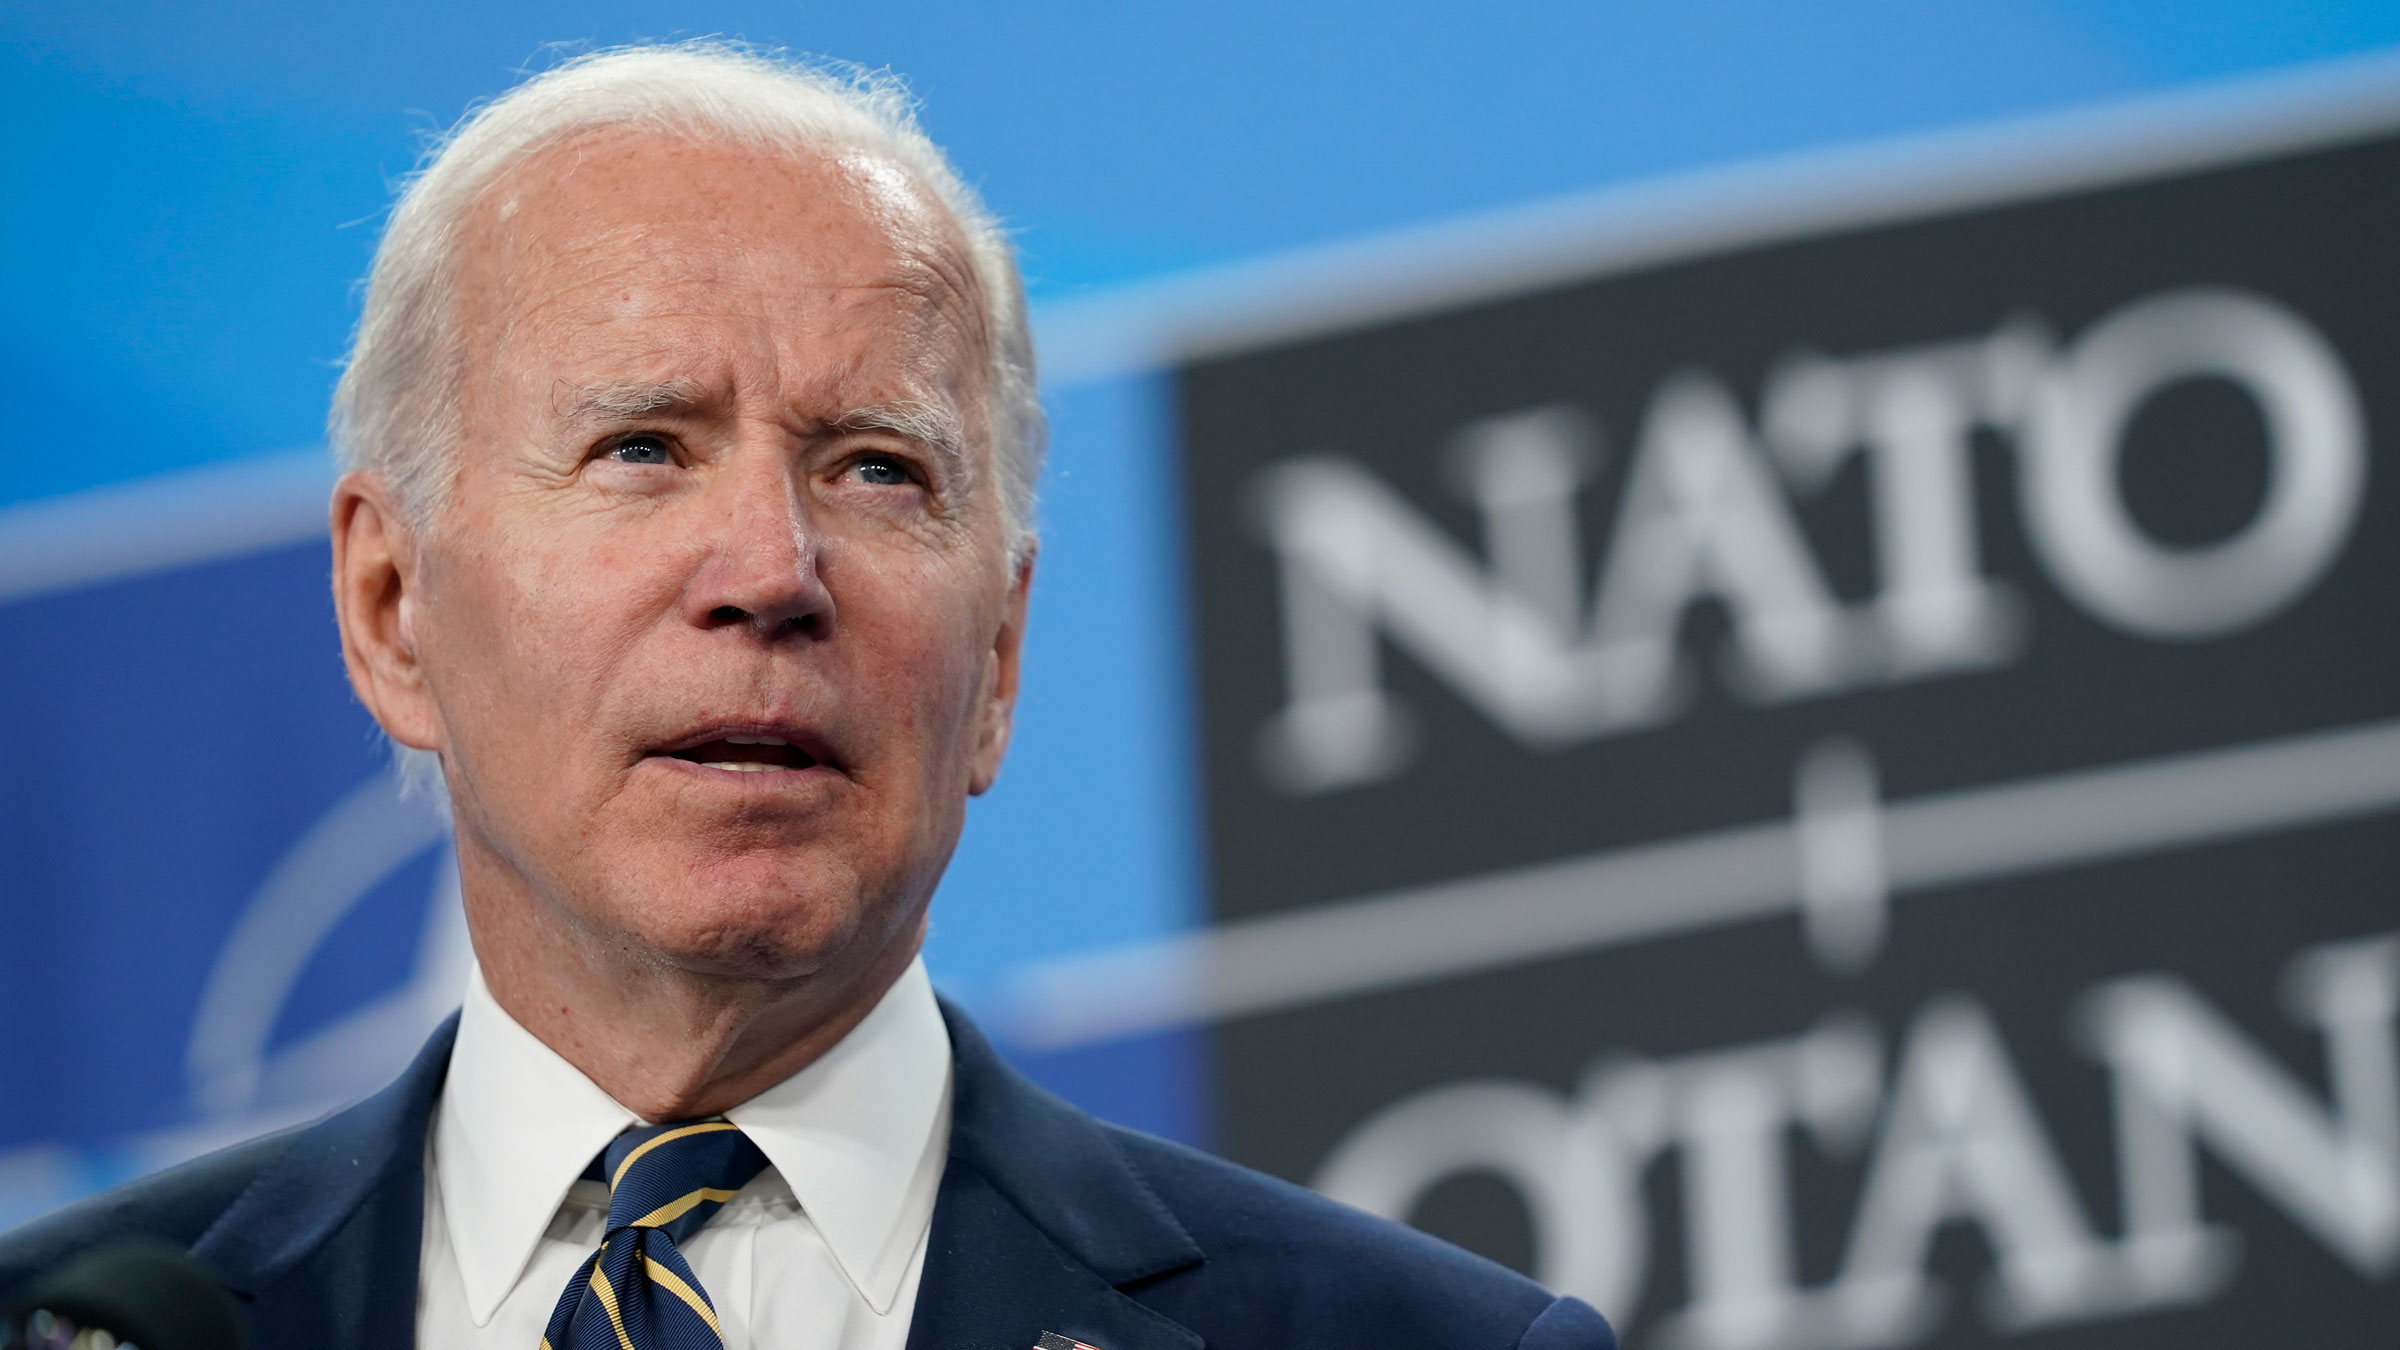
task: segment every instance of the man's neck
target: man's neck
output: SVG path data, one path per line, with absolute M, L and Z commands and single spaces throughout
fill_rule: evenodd
M 688 971 L 592 949 L 596 944 L 552 933 L 517 933 L 497 905 L 477 916 L 477 955 L 493 997 L 509 1015 L 625 1107 L 650 1122 L 720 1115 L 798 1072 L 836 1046 L 873 1010 L 914 959 L 924 933 L 923 914 L 869 960 L 791 980 L 747 979 Z

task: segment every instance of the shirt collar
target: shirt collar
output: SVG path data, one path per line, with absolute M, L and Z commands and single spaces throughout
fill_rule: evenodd
M 952 1048 L 921 959 L 910 966 L 860 1024 L 816 1062 L 725 1114 L 756 1142 L 817 1228 L 848 1281 L 880 1313 L 889 1312 L 930 1219 L 947 1143 Z M 470 980 L 435 1128 L 435 1173 L 470 1312 L 477 1326 L 488 1323 L 520 1278 L 569 1189 L 595 1154 L 637 1118 L 500 1008 L 477 969 Z
M 765 1153 L 816 1225 L 847 1278 L 880 1315 L 890 1311 L 930 1219 L 947 1151 L 947 1123 L 952 1071 L 951 1043 L 922 960 L 914 962 L 863 1021 L 832 1049 L 791 1077 L 726 1113 Z

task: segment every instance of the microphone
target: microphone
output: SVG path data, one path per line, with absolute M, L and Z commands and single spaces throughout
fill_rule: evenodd
M 204 1268 L 183 1252 L 164 1243 L 135 1241 L 107 1245 L 86 1253 L 29 1286 L 7 1306 L 5 1350 L 248 1350 L 250 1343 L 242 1311 Z

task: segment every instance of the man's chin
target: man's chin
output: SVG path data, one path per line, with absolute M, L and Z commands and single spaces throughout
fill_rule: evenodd
M 800 980 L 826 970 L 869 965 L 858 949 L 889 944 L 908 923 L 907 918 L 860 892 L 850 871 L 756 859 L 702 863 L 649 887 L 619 888 L 627 936 L 665 963 L 693 973 L 749 980 Z

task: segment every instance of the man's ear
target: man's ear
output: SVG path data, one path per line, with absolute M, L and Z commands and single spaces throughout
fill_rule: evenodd
M 354 471 L 337 481 L 331 502 L 332 586 L 344 662 L 356 695 L 392 739 L 409 748 L 440 751 L 443 740 L 439 716 L 428 689 L 416 639 L 419 604 L 416 540 L 387 482 L 379 475 Z
M 1002 622 L 994 639 L 993 658 L 986 687 L 969 791 L 979 796 L 995 783 L 1013 728 L 1013 709 L 1019 686 L 1022 641 L 1025 627 L 1036 551 L 1030 544 L 1015 568 Z

